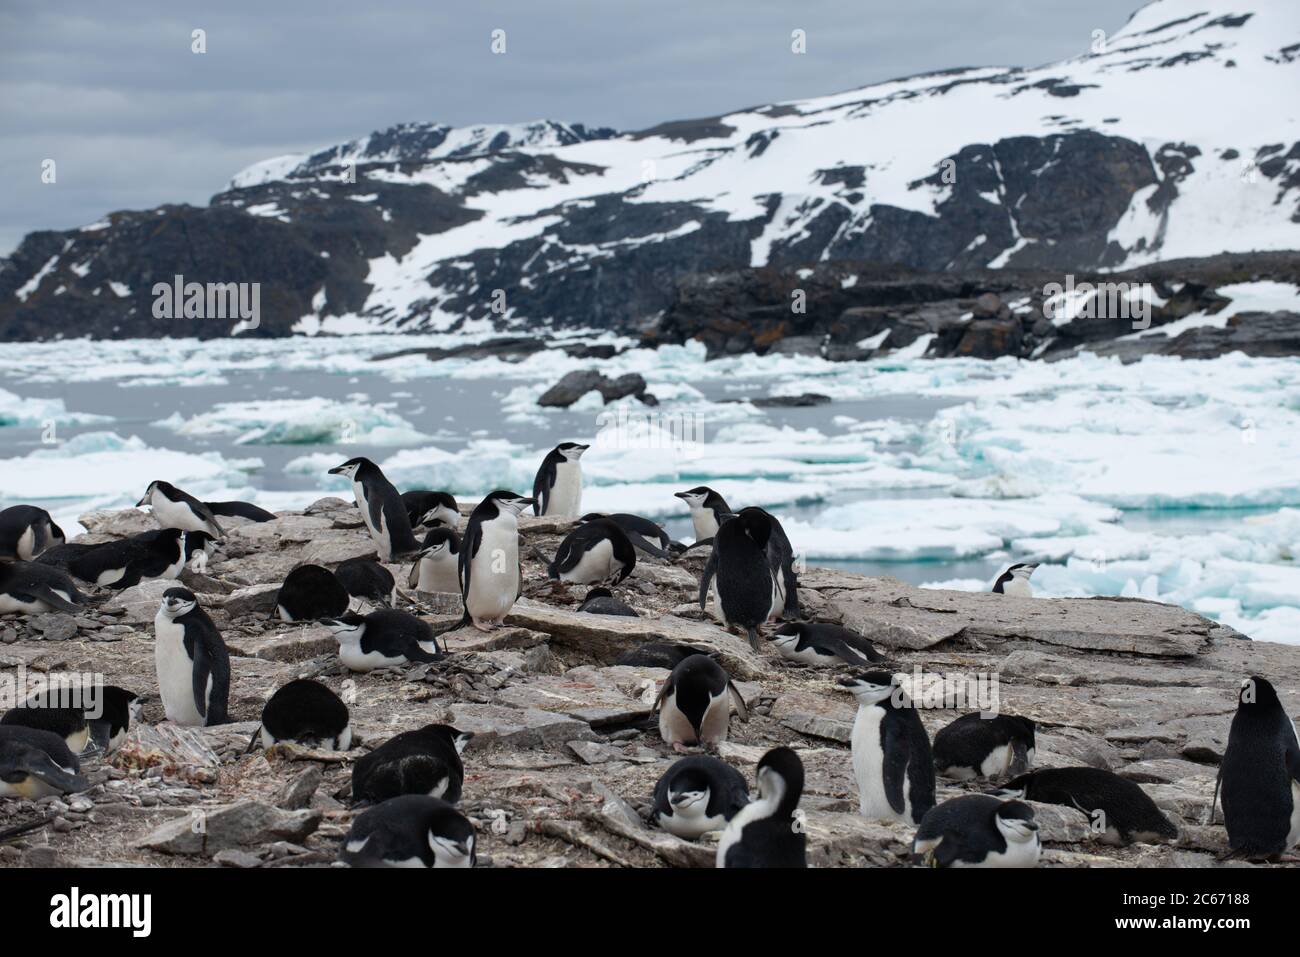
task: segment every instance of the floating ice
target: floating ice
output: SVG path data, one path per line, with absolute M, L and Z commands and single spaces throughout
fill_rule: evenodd
M 220 403 L 208 412 L 186 419 L 177 413 L 155 424 L 188 436 L 237 435 L 236 444 L 280 444 L 303 445 L 339 443 L 362 443 L 372 445 L 400 445 L 416 443 L 427 438 L 385 403 L 339 402 L 322 399 L 280 399 L 272 400 Z

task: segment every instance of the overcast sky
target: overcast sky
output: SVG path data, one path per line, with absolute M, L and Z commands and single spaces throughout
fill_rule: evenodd
M 180 202 L 203 205 L 237 170 L 262 158 L 324 146 L 405 121 L 432 121 L 460 125 L 546 118 L 633 130 L 663 122 L 849 89 L 894 77 L 955 66 L 1034 65 L 1085 53 L 1094 29 L 1118 30 L 1140 0 L 833 0 L 482 0 L 476 3 L 441 0 L 285 0 L 185 2 L 181 0 L 4 0 L 0 15 L 0 183 L 0 256 L 9 253 L 29 230 L 83 226 L 114 210 Z M 790 53 L 791 30 L 807 31 L 807 54 Z M 506 30 L 506 54 L 490 52 L 492 30 Z M 57 182 L 41 184 L 41 162 L 56 160 Z M 191 33 L 206 30 L 207 53 L 191 53 Z

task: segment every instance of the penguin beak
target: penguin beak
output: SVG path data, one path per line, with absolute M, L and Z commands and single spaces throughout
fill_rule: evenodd
M 136 503 L 136 507 L 140 507 L 144 506 L 148 504 L 149 498 L 149 494 L 147 491 L 144 496 Z
M 684 500 L 688 497 L 688 493 L 684 492 L 679 492 L 677 493 L 673 493 L 675 498 L 676 497 Z
M 329 469 L 327 474 L 343 474 L 344 466 L 338 466 L 333 468 Z

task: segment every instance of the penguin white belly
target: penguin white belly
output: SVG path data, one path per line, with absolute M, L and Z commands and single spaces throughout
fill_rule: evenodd
M 715 862 L 715 866 L 719 868 L 725 867 L 725 859 L 730 848 L 741 840 L 744 827 L 749 823 L 758 821 L 771 816 L 777 807 L 774 802 L 766 800 L 756 800 L 746 805 L 731 818 L 719 840 Z
M 378 652 L 362 652 L 359 642 L 350 642 L 340 646 L 339 657 L 341 662 L 350 670 L 354 672 L 367 672 L 386 667 L 396 667 L 404 664 L 408 661 L 404 656 L 390 658 Z
M 811 645 L 801 650 L 788 649 L 783 646 L 778 645 L 778 652 L 787 659 L 806 665 L 824 665 L 833 663 L 839 660 L 832 656 L 820 655 Z
M 953 868 L 1032 868 L 1037 866 L 1042 845 L 1036 834 L 1031 841 L 1021 843 L 1007 842 L 1007 849 L 1003 852 L 990 852 L 982 862 L 976 863 L 953 861 Z
M 696 733 L 690 722 L 678 708 L 676 704 L 675 691 L 665 697 L 661 703 L 659 718 L 659 727 L 661 735 L 666 742 L 670 744 L 680 743 L 685 744 L 696 744 Z
M 1026 580 L 1017 578 L 1013 578 L 1008 582 L 1004 583 L 1003 588 L 1003 593 L 1012 597 L 1027 598 L 1033 598 L 1032 585 Z
M 691 513 L 696 542 L 703 541 L 715 537 L 718 527 L 715 515 L 710 509 L 694 509 Z
M 1300 841 L 1300 784 L 1291 781 L 1291 791 L 1293 802 L 1293 808 L 1291 813 L 1288 833 L 1286 841 L 1286 849 L 1293 847 Z
M 878 820 L 912 821 L 909 793 L 909 783 L 905 773 L 903 785 L 904 811 L 901 815 L 890 805 L 884 786 L 883 774 L 884 756 L 881 739 L 881 724 L 886 712 L 875 706 L 859 707 L 851 735 L 852 763 L 859 791 L 860 813 L 866 817 Z
M 495 621 L 503 617 L 513 605 L 519 593 L 518 532 L 516 523 L 497 520 L 482 524 L 483 536 L 478 550 L 472 561 L 470 586 L 465 605 L 472 618 L 477 621 Z
M 702 795 L 699 800 L 683 807 L 674 808 L 671 814 L 659 813 L 658 822 L 665 831 L 686 840 L 694 840 L 711 831 L 720 831 L 726 827 L 726 819 L 721 815 L 707 815 L 708 796 Z
M 108 569 L 98 575 L 95 584 L 101 586 L 108 586 L 120 580 L 125 576 L 126 569 L 125 566 L 113 569 Z
M 422 558 L 419 563 L 416 587 L 418 591 L 430 593 L 448 593 L 459 594 L 460 590 L 457 565 L 453 555 L 447 559 L 439 560 Z
M 154 518 L 161 528 L 177 528 L 189 531 L 199 531 L 206 530 L 206 524 L 196 516 L 186 504 L 173 502 L 159 493 L 155 493 L 150 500 Z
M 362 482 L 353 481 L 353 488 L 354 496 L 365 525 L 376 545 L 381 559 L 387 559 L 393 555 L 389 533 L 384 524 L 384 514 L 381 507 L 378 529 L 373 523 L 369 506 Z
M 52 610 L 45 602 L 40 600 L 24 601 L 7 594 L 0 594 L 0 614 L 20 613 L 27 614 L 37 614 L 47 612 Z
M 35 544 L 35 530 L 33 526 L 28 526 L 19 538 L 16 544 L 16 552 L 19 558 L 25 561 L 30 561 L 34 558 Z
M 573 569 L 560 575 L 560 581 L 583 584 L 606 581 L 613 576 L 615 564 L 612 541 L 603 538 L 582 555 Z
M 701 743 L 713 744 L 725 741 L 729 726 L 730 699 L 728 690 L 724 688 L 723 693 L 711 701 L 701 723 Z
M 1007 744 L 993 748 L 980 765 L 979 772 L 981 776 L 988 778 L 999 777 L 1006 774 L 1010 766 L 1013 755 L 1013 750 L 1011 744 Z
M 173 580 L 177 578 L 185 566 L 185 560 L 183 544 L 182 543 L 181 552 L 177 560 L 162 571 L 158 577 L 168 580 Z M 195 553 L 196 556 L 205 554 L 201 551 Z
M 784 577 L 779 572 L 772 575 L 772 596 L 771 605 L 766 617 L 769 622 L 778 620 L 784 609 L 785 599 Z
M 0 797 L 15 797 L 30 800 L 38 800 L 45 797 L 63 794 L 59 789 L 53 787 L 34 775 L 28 775 L 23 781 L 15 783 L 0 782 Z
M 544 515 L 576 518 L 581 515 L 582 478 L 579 463 L 566 461 L 557 464 L 555 481 L 548 498 Z
M 188 726 L 202 726 L 204 721 L 195 704 L 193 690 L 193 662 L 187 654 L 183 645 L 184 628 L 160 613 L 155 620 L 155 661 L 160 695 L 167 718 L 177 724 Z

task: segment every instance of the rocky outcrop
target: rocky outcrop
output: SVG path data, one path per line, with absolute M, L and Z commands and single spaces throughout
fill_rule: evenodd
M 327 498 L 301 513 L 231 529 L 225 554 L 210 562 L 205 575 L 183 574 L 223 634 L 232 654 L 231 724 L 202 730 L 164 724 L 155 689 L 151 621 L 158 583 L 94 600 L 71 633 L 14 615 L 0 622 L 14 637 L 0 647 L 0 669 L 95 672 L 148 696 L 143 723 L 109 762 L 85 761 L 92 789 L 71 798 L 0 802 L 0 827 L 48 818 L 45 828 L 0 845 L 0 864 L 207 864 L 232 867 L 323 866 L 333 861 L 351 820 L 350 771 L 355 759 L 395 733 L 442 720 L 472 733 L 461 808 L 477 826 L 480 864 L 492 866 L 712 866 L 713 841 L 684 842 L 646 823 L 653 784 L 676 757 L 659 738 L 652 705 L 666 670 L 614 664 L 620 655 L 649 642 L 687 644 L 715 655 L 734 678 L 751 714 L 735 721 L 718 754 L 752 780 L 757 760 L 778 743 L 796 748 L 806 768 L 805 812 L 811 864 L 818 866 L 904 866 L 913 829 L 859 818 L 848 744 L 856 707 L 835 684 L 836 671 L 793 666 L 765 646 L 758 654 L 694 603 L 704 554 L 694 550 L 671 564 L 645 555 L 617 593 L 641 614 L 637 619 L 588 615 L 575 610 L 584 591 L 550 582 L 534 553 L 550 554 L 570 526 L 547 517 L 521 520 L 526 591 L 501 629 L 488 635 L 463 627 L 445 636 L 452 655 L 442 662 L 356 676 L 340 667 L 332 637 L 320 626 L 267 620 L 264 598 L 313 545 L 334 541 L 348 552 L 368 541 L 355 507 Z M 1210 867 L 1226 849 L 1222 825 L 1204 825 L 1241 675 L 1262 674 L 1273 680 L 1290 712 L 1300 711 L 1300 648 L 1256 642 L 1178 607 L 1130 599 L 1026 599 L 915 588 L 895 580 L 811 567 L 801 575 L 800 599 L 811 614 L 858 630 L 876 643 L 917 700 L 930 735 L 977 704 L 939 693 L 957 687 L 996 690 L 998 709 L 1038 723 L 1037 765 L 1106 767 L 1140 784 L 1181 830 L 1177 843 L 1119 848 L 1097 843 L 1086 815 L 1071 808 L 1036 805 L 1048 866 Z M 353 750 L 337 754 L 287 746 L 245 754 L 265 701 L 278 686 L 301 675 L 324 681 L 349 702 L 355 735 Z M 456 621 L 448 605 L 414 594 L 402 604 L 436 624 Z M 95 527 L 134 530 L 137 512 L 96 519 Z M 940 781 L 941 799 L 983 786 Z
M 537 400 L 537 404 L 543 407 L 568 408 L 590 392 L 598 391 L 606 404 L 628 396 L 634 396 L 647 405 L 657 405 L 655 397 L 647 393 L 647 385 L 643 376 L 637 373 L 629 373 L 612 379 L 595 370 L 575 370 L 568 373 L 558 382 L 543 393 Z

